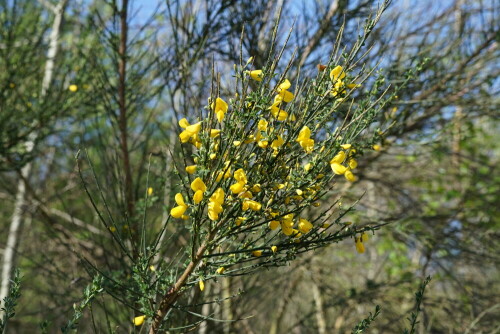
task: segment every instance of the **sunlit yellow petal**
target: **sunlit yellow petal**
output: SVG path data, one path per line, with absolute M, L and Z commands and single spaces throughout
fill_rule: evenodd
M 188 174 L 193 174 L 195 173 L 197 169 L 197 165 L 189 165 L 191 166 L 186 166 L 186 168 L 185 169 Z
M 175 218 L 181 218 L 186 210 L 187 210 L 187 206 L 178 206 L 173 208 L 172 208 L 170 212 L 171 216 Z
M 298 230 L 303 233 L 308 233 L 313 227 L 313 226 L 308 220 L 301 218 L 299 220 L 298 226 Z
M 350 158 L 352 159 L 349 159 L 348 164 L 351 169 L 353 169 L 357 168 L 358 164 L 356 160 L 354 158 Z
M 266 120 L 262 119 L 260 121 L 259 119 L 258 125 L 258 129 L 261 131 L 267 131 L 268 122 Z
M 188 119 L 184 118 L 179 121 L 179 125 L 180 127 L 185 129 L 186 128 L 191 124 L 186 120 Z
M 280 222 L 275 220 L 268 222 L 268 225 L 271 230 L 275 230 L 276 229 L 280 226 Z
M 260 250 L 256 250 L 252 252 L 252 255 L 256 257 L 260 257 L 262 255 L 262 251 Z
M 220 129 L 211 129 L 210 133 L 210 137 L 213 138 L 215 138 L 219 136 L 221 131 Z
M 263 74 L 262 70 L 253 70 L 249 72 L 250 76 L 253 80 L 260 81 L 258 82 L 262 81 Z
M 291 84 L 289 80 L 287 79 L 285 79 L 283 83 L 282 83 L 278 86 L 278 90 L 286 90 L 290 88 L 291 86 Z
M 203 191 L 201 190 L 197 190 L 193 196 L 193 200 L 195 204 L 199 204 L 202 201 L 203 197 Z
M 176 205 L 182 206 L 186 206 L 185 202 L 184 201 L 183 197 L 181 193 L 177 193 L 174 198 L 176 203 L 178 204 Z
M 340 152 L 336 154 L 332 160 L 331 159 L 330 164 L 336 163 L 340 164 L 344 162 L 346 157 L 346 153 L 344 151 L 340 151 Z
M 330 72 L 330 79 L 333 81 L 341 80 L 345 78 L 346 75 L 344 71 L 343 70 L 342 66 L 338 65 Z
M 133 323 L 136 326 L 140 326 L 144 323 L 146 316 L 144 315 L 140 316 L 138 316 L 134 318 Z
M 349 181 L 351 182 L 355 182 L 357 179 L 357 178 L 350 170 L 346 170 L 344 174 L 345 178 Z
M 330 164 L 331 167 L 333 172 L 338 175 L 343 175 L 347 170 L 348 169 L 344 166 L 338 163 L 334 163 Z
M 191 184 L 191 189 L 196 192 L 196 191 L 201 190 L 202 192 L 202 193 L 206 191 L 206 186 L 201 178 L 197 177 Z

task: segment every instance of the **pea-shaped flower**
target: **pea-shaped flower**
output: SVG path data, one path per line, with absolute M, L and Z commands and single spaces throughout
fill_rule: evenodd
M 183 218 L 184 214 L 188 207 L 185 203 L 183 197 L 181 193 L 177 193 L 175 196 L 175 202 L 176 202 L 178 206 L 171 209 L 170 213 L 172 217 L 177 218 Z
M 193 200 L 195 204 L 196 204 L 200 203 L 203 198 L 203 194 L 206 190 L 206 186 L 202 180 L 201 178 L 197 177 L 191 184 L 191 188 L 195 193 L 193 197 Z

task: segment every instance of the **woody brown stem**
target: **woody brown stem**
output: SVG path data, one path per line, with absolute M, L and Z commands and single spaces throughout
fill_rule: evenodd
M 127 52 L 128 24 L 127 20 L 128 16 L 128 0 L 122 0 L 122 5 L 119 13 L 120 19 L 120 42 L 118 52 L 119 57 L 118 68 L 119 79 L 118 88 L 118 94 L 119 114 L 118 123 L 120 134 L 120 146 L 125 176 L 124 192 L 127 212 L 129 220 L 133 217 L 134 209 L 133 187 L 132 174 L 129 149 L 128 144 L 128 114 L 126 97 L 127 61 Z M 137 233 L 136 229 L 131 226 L 132 239 L 136 239 L 134 237 Z
M 223 221 L 220 221 L 217 225 L 209 234 L 203 244 L 199 247 L 191 261 L 177 281 L 163 297 L 161 301 L 158 309 L 153 319 L 152 325 L 148 334 L 153 334 L 158 333 L 161 323 L 170 309 L 182 294 L 181 290 L 184 286 L 189 278 L 201 261 L 204 254 L 210 243 L 214 238 Z

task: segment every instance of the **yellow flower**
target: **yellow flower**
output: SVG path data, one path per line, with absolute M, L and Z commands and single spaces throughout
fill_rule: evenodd
M 365 249 L 361 235 L 360 237 L 355 237 L 355 246 L 358 253 L 364 253 L 365 251 Z
M 248 191 L 245 191 L 241 192 L 238 196 L 239 198 L 248 199 L 252 198 L 253 196 L 252 192 Z
M 346 150 L 350 149 L 352 146 L 351 144 L 344 144 L 339 146 L 342 146 L 340 147 Z
M 344 166 L 338 163 L 335 162 L 331 164 L 330 165 L 334 173 L 338 175 L 343 175 L 347 170 L 348 169 Z
M 304 126 L 299 133 L 299 134 L 296 140 L 302 147 L 305 151 L 307 153 L 311 153 L 314 147 L 314 140 L 310 138 L 311 133 L 310 129 L 306 126 Z
M 260 81 L 258 82 L 262 81 L 262 78 L 263 74 L 262 70 L 253 70 L 249 72 L 250 76 L 253 80 Z
M 245 173 L 243 169 L 239 168 L 241 169 L 236 170 L 233 177 L 239 182 L 241 182 L 245 184 L 247 183 L 247 178 Z
M 262 255 L 262 251 L 260 250 L 256 250 L 252 252 L 252 256 L 253 255 L 256 257 L 260 257 Z
M 298 226 L 298 230 L 303 233 L 308 233 L 313 227 L 313 226 L 308 220 L 301 218 L 299 220 Z
M 259 184 L 255 184 L 251 189 L 251 190 L 253 193 L 257 193 L 261 191 L 262 189 L 261 190 L 261 185 Z
M 280 222 L 276 220 L 273 220 L 269 222 L 268 225 L 271 230 L 274 230 L 278 228 L 279 225 L 280 227 Z
M 191 184 L 191 188 L 195 193 L 193 197 L 193 200 L 195 204 L 198 204 L 203 198 L 203 194 L 206 190 L 206 186 L 202 180 L 201 178 L 197 177 Z
M 273 253 L 276 253 L 278 249 L 277 246 L 271 246 L 271 249 Z
M 289 215 L 285 215 L 281 220 L 281 228 L 284 235 L 290 236 L 293 232 L 293 224 L 294 226 L 293 218 L 293 214 L 287 214 Z
M 178 206 L 171 209 L 170 213 L 172 217 L 177 218 L 182 218 L 182 217 L 187 209 L 188 207 L 185 203 L 183 197 L 181 193 L 177 193 L 175 196 L 175 200 Z
M 381 149 L 381 145 L 377 144 L 376 144 L 372 146 L 373 150 L 378 151 L 382 150 Z
M 154 265 L 150 265 L 149 269 L 154 272 L 156 271 L 156 269 Z
M 262 206 L 262 204 L 253 200 L 245 199 L 242 204 L 242 209 L 243 211 L 247 211 L 249 209 L 253 211 L 257 211 L 261 210 Z
M 226 111 L 227 113 L 228 108 L 228 104 L 222 99 L 218 97 L 217 96 L 215 103 L 215 107 L 212 103 L 212 106 L 216 115 L 218 121 L 221 122 L 223 121 Z
M 210 133 L 210 137 L 213 138 L 215 138 L 219 136 L 221 131 L 220 129 L 211 129 Z
M 349 170 L 346 170 L 344 174 L 345 178 L 349 181 L 351 182 L 355 182 L 357 179 L 355 175 Z
M 267 131 L 268 122 L 266 120 L 262 119 L 260 121 L 259 119 L 258 125 L 258 129 L 261 131 Z
M 288 117 L 288 113 L 274 105 L 269 108 L 271 110 L 271 114 L 279 121 L 285 121 Z
M 78 90 L 78 86 L 74 84 L 72 84 L 67 88 L 72 92 L 76 92 Z
M 278 135 L 278 138 L 271 143 L 271 147 L 275 150 L 276 150 L 284 144 L 284 141 L 282 137 Z
M 292 231 L 293 237 L 298 238 L 299 238 L 303 235 L 298 231 L 300 230 L 294 229 Z M 295 241 L 297 241 L 296 239 Z
M 289 80 L 287 79 L 285 79 L 283 83 L 281 83 L 278 87 L 278 91 L 286 90 L 290 88 L 291 86 L 291 84 Z
M 195 137 L 195 142 L 199 141 L 197 137 L 197 136 L 201 129 L 201 122 L 191 125 L 190 126 L 189 122 L 184 118 L 179 121 L 179 124 L 182 128 L 186 129 L 185 130 L 181 132 L 179 136 L 182 143 L 184 143 L 188 142 L 191 138 Z
M 234 193 L 232 194 L 237 194 L 241 193 L 244 189 L 244 188 L 247 183 L 247 178 L 245 173 L 243 169 L 241 169 L 241 168 L 234 172 L 234 176 L 233 176 L 236 180 L 238 182 L 230 186 L 230 190 Z
M 357 168 L 358 164 L 356 160 L 354 158 L 350 158 L 348 162 L 349 167 L 352 169 L 353 169 Z
M 208 215 L 211 220 L 218 220 L 219 216 L 219 215 L 223 210 L 222 206 L 224 202 L 224 192 L 222 188 L 218 188 L 211 196 L 209 200 L 208 209 Z
M 335 82 L 335 81 L 344 79 L 346 75 L 344 71 L 342 66 L 338 65 L 330 72 L 330 77 L 331 81 Z
M 133 323 L 136 326 L 140 326 L 144 323 L 146 316 L 144 315 L 140 316 L 138 316 L 134 318 Z
M 219 267 L 216 271 L 217 274 L 223 274 L 225 270 L 225 268 L 223 267 Z
M 188 174 L 193 174 L 195 173 L 197 169 L 197 165 L 189 165 L 191 166 L 187 166 L 185 169 Z
M 340 164 L 344 162 L 346 157 L 346 153 L 344 151 L 340 151 L 339 153 L 334 156 L 334 157 L 330 162 L 330 164 L 336 163 Z
M 241 141 L 233 141 L 233 145 L 237 147 L 241 145 Z
M 238 217 L 237 219 L 236 217 L 235 224 L 237 226 L 239 226 L 248 218 L 244 217 Z
M 153 193 L 153 188 L 152 187 L 148 187 L 147 192 L 148 196 L 151 196 Z
M 199 284 L 200 291 L 204 291 L 205 285 L 203 280 L 201 280 L 200 279 Z
M 248 135 L 246 139 L 244 141 L 245 144 L 247 144 L 251 143 L 255 141 L 255 136 L 253 135 Z
M 268 146 L 269 142 L 266 140 L 262 140 L 258 142 L 258 146 L 262 148 L 266 148 Z
M 277 94 L 282 98 L 282 99 L 284 102 L 288 102 L 287 103 L 292 101 L 295 95 L 287 90 L 282 90 L 282 91 Z
M 187 120 L 188 119 L 184 118 L 180 120 L 179 121 L 178 123 L 180 127 L 185 129 L 186 128 L 191 125 L 190 124 Z

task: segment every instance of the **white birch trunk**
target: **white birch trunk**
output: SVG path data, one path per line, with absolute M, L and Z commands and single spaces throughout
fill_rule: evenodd
M 2 272 L 0 286 L 0 299 L 3 303 L 4 298 L 8 295 L 11 283 L 11 277 L 19 240 L 19 233 L 23 224 L 23 215 L 27 205 L 26 198 L 26 186 L 25 182 L 30 176 L 33 164 L 29 161 L 21 170 L 21 177 L 18 183 L 13 215 L 11 222 L 7 241 L 3 256 L 2 267 Z M 62 0 L 57 6 L 52 7 L 54 14 L 54 20 L 51 33 L 49 39 L 49 46 L 42 83 L 41 94 L 42 99 L 45 97 L 52 81 L 55 59 L 58 49 L 58 43 L 63 17 L 67 2 L 67 0 Z M 33 151 L 38 134 L 35 132 L 29 136 L 28 140 L 25 144 L 26 151 L 29 155 Z M 3 312 L 0 311 L 0 317 L 3 317 Z

